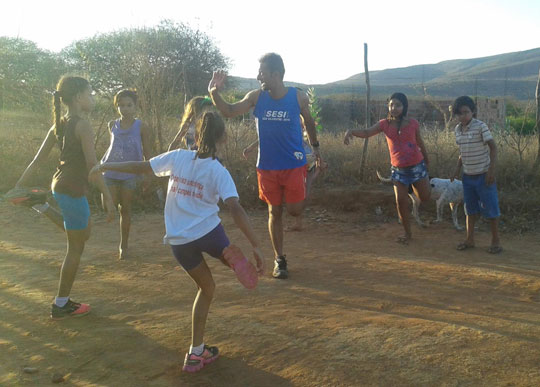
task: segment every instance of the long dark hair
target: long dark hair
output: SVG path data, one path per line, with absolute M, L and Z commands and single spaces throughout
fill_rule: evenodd
M 194 123 L 202 116 L 205 111 L 213 107 L 212 101 L 209 97 L 198 96 L 192 98 L 187 104 L 184 111 L 180 126 L 180 130 L 189 120 L 191 124 Z
M 398 117 L 393 117 L 389 110 L 387 117 L 388 121 L 396 120 L 397 122 L 397 131 L 399 135 L 401 131 L 401 126 L 404 118 L 406 117 L 408 110 L 408 100 L 405 94 L 404 94 L 400 92 L 395 92 L 397 93 L 393 93 L 388 101 L 390 102 L 393 99 L 399 100 L 403 107 L 402 114 Z
M 225 126 L 221 117 L 216 112 L 206 112 L 198 122 L 196 132 L 198 149 L 195 157 L 204 158 L 211 156 L 213 160 L 216 158 L 216 153 L 217 149 L 216 144 L 225 132 Z
M 72 103 L 74 97 L 78 94 L 87 90 L 90 86 L 88 80 L 82 77 L 76 76 L 63 76 L 59 81 L 53 94 L 53 108 L 52 112 L 53 114 L 54 132 L 58 142 L 62 144 L 65 131 L 65 120 L 61 114 L 61 103 L 68 105 Z

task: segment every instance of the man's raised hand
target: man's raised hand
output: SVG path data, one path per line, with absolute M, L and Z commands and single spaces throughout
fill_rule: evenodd
M 213 72 L 213 75 L 211 80 L 208 86 L 208 91 L 211 92 L 214 88 L 216 89 L 220 89 L 224 85 L 227 75 L 227 73 L 223 70 L 218 70 Z

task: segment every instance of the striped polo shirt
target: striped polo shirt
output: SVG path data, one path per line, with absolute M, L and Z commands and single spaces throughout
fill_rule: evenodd
M 468 175 L 475 175 L 482 174 L 487 172 L 490 164 L 490 152 L 487 142 L 493 139 L 491 132 L 485 123 L 477 119 L 473 118 L 467 126 L 463 127 L 461 123 L 456 126 L 455 130 L 456 142 L 459 147 L 463 166 L 463 172 Z

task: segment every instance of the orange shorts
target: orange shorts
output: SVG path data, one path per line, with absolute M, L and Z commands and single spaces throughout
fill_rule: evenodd
M 303 201 L 306 196 L 306 182 L 307 170 L 306 166 L 296 168 L 281 170 L 263 170 L 257 169 L 257 174 L 259 190 L 259 198 L 269 204 L 274 206 L 281 205 L 284 199 L 285 203 L 295 203 Z

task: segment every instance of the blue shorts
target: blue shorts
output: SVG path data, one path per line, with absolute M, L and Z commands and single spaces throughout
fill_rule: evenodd
M 486 173 L 478 175 L 469 175 L 463 174 L 462 179 L 464 195 L 465 209 L 466 215 L 475 215 L 480 213 L 486 218 L 490 219 L 500 217 L 500 212 L 496 184 L 486 185 L 485 181 Z
M 78 197 L 76 198 L 69 195 L 56 192 L 53 191 L 53 195 L 60 208 L 62 216 L 64 220 L 64 226 L 66 230 L 82 230 L 88 227 L 90 216 L 90 208 L 86 196 Z
M 171 245 L 172 251 L 175 257 L 180 264 L 187 272 L 197 267 L 202 262 L 203 258 L 202 252 L 204 252 L 215 258 L 219 259 L 222 255 L 224 249 L 230 245 L 229 239 L 228 239 L 223 227 L 220 223 L 210 232 L 197 240 L 181 245 Z
M 391 171 L 392 175 L 391 176 L 392 181 L 396 181 L 401 183 L 407 186 L 416 182 L 424 178 L 428 177 L 427 168 L 423 159 L 420 163 L 413 166 L 405 167 L 401 168 L 392 166 Z
M 128 179 L 116 179 L 105 177 L 104 176 L 104 180 L 107 186 L 118 186 L 121 188 L 135 190 L 137 186 L 137 182 L 139 181 L 139 177 L 136 177 Z

